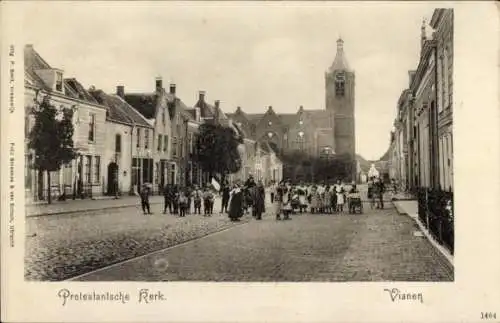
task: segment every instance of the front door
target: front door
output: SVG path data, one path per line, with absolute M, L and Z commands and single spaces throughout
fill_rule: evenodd
M 111 195 L 116 195 L 118 190 L 118 165 L 113 162 L 108 165 L 107 182 L 107 194 L 113 196 Z

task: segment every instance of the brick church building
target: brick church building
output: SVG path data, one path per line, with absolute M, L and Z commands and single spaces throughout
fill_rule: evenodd
M 332 64 L 325 73 L 325 105 L 326 109 L 310 110 L 299 107 L 297 113 L 276 113 L 270 105 L 264 114 L 246 114 L 241 107 L 237 107 L 236 111 L 228 116 L 236 122 L 246 135 L 257 140 L 266 140 L 277 150 L 283 152 L 298 151 L 317 156 L 334 154 L 339 155 L 348 154 L 355 162 L 355 74 L 347 62 L 344 52 L 342 39 L 338 39 L 336 56 Z

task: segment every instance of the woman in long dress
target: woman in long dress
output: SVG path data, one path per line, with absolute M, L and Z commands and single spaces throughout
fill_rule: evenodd
M 343 213 L 344 202 L 345 198 L 344 197 L 345 191 L 343 187 L 343 186 L 338 185 L 340 186 L 337 186 L 337 193 L 336 191 L 337 199 L 337 210 L 339 213 Z
M 324 196 L 323 207 L 324 205 L 324 213 L 329 214 L 331 213 L 331 187 L 327 185 L 325 189 Z
M 243 193 L 241 189 L 237 183 L 233 188 L 230 193 L 229 210 L 229 217 L 231 221 L 239 221 L 240 219 L 243 215 Z

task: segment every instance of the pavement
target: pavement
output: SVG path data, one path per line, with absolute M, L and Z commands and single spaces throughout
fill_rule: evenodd
M 241 225 L 235 225 L 227 230 L 173 246 L 88 273 L 75 279 L 79 281 L 265 281 L 337 281 L 454 281 L 454 272 L 452 267 L 424 236 L 416 233 L 420 230 L 413 219 L 399 214 L 393 206 L 381 210 L 371 209 L 365 205 L 365 213 L 360 215 L 294 215 L 291 221 L 275 221 L 273 214 L 267 214 L 262 221 L 249 220 Z
M 400 200 L 396 201 L 393 201 L 394 206 L 399 214 L 408 216 L 416 223 L 419 229 L 437 251 L 441 253 L 453 267 L 454 261 L 454 257 L 449 250 L 440 244 L 430 233 L 425 227 L 418 216 L 418 202 L 415 200 Z
M 140 205 L 140 200 L 138 196 L 123 196 L 118 199 L 94 199 L 75 200 L 69 199 L 65 201 L 55 201 L 51 204 L 42 204 L 26 205 L 26 216 L 28 217 L 48 215 L 53 215 L 78 212 L 96 210 L 108 209 L 113 208 L 128 207 L 136 205 Z M 150 204 L 156 204 L 163 203 L 163 196 L 152 196 L 150 199 Z
M 59 281 L 121 261 L 142 255 L 216 232 L 240 224 L 230 222 L 226 214 L 215 213 L 210 217 L 192 214 L 182 218 L 176 215 L 162 214 L 164 204 L 151 204 L 152 215 L 143 215 L 137 200 L 133 199 L 131 206 L 109 207 L 102 209 L 90 209 L 68 213 L 62 213 L 52 216 L 31 216 L 26 219 L 25 260 L 25 279 L 30 280 Z M 220 211 L 220 202 L 216 201 L 214 211 Z M 242 223 L 253 218 L 247 215 Z

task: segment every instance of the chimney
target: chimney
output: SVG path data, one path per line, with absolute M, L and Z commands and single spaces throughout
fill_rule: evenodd
M 199 91 L 199 101 L 204 102 L 205 100 L 205 91 Z
M 171 94 L 175 96 L 176 92 L 176 84 L 170 84 L 170 94 Z
M 215 107 L 218 111 L 220 104 L 220 100 L 215 100 Z
M 116 93 L 119 97 L 124 98 L 124 86 L 122 85 L 118 85 L 116 88 Z
M 155 82 L 155 88 L 158 92 L 159 91 L 163 88 L 162 82 L 162 78 L 160 77 L 156 77 Z

